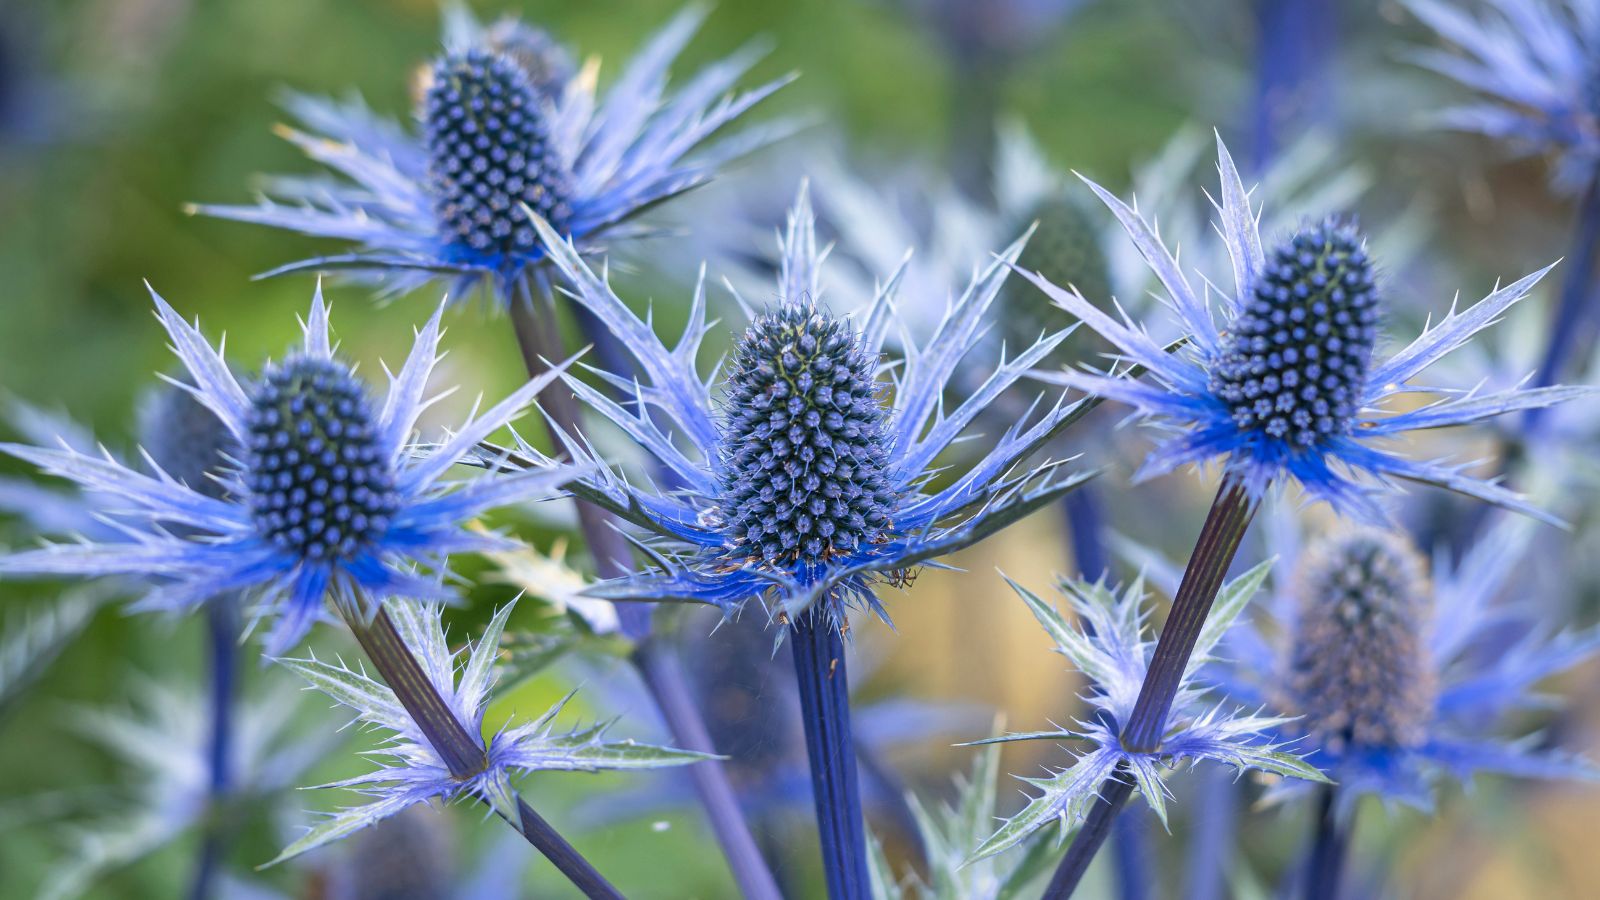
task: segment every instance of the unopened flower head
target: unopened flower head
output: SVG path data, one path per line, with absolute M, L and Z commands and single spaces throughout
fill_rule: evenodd
M 1299 603 L 1291 642 L 1286 707 L 1302 716 L 1301 724 L 1325 747 L 1368 746 L 1416 747 L 1424 741 L 1436 692 L 1432 665 L 1424 638 L 1431 597 L 1425 562 L 1410 546 L 1404 535 L 1363 527 L 1314 542 L 1299 562 L 1295 588 Z
M 159 416 L 170 425 L 182 417 L 207 436 L 186 448 L 158 445 L 153 473 L 88 450 L 7 444 L 0 449 L 80 485 L 98 513 L 118 524 L 108 535 L 0 557 L 0 574 L 131 577 L 150 579 L 141 608 L 183 611 L 221 593 L 242 592 L 255 603 L 256 615 L 277 618 L 265 650 L 275 656 L 298 642 L 320 615 L 330 592 L 349 608 L 370 611 L 374 599 L 395 594 L 444 598 L 450 596 L 437 580 L 414 571 L 417 564 L 441 570 L 450 554 L 506 546 L 498 536 L 462 528 L 478 513 L 510 502 L 552 496 L 571 471 L 542 466 L 511 477 L 495 474 L 459 483 L 441 478 L 481 441 L 522 411 L 555 374 L 535 379 L 478 418 L 469 421 L 426 456 L 416 455 L 411 436 L 420 412 L 430 404 L 426 383 L 437 361 L 442 305 L 423 330 L 380 404 L 330 342 L 328 316 L 320 292 L 313 298 L 301 345 L 242 384 L 197 329 L 156 296 L 157 312 L 192 382 L 182 388 L 219 422 L 229 449 L 220 475 L 188 451 L 214 452 L 218 439 L 194 408 L 173 406 Z M 173 474 L 160 469 L 168 461 L 182 468 Z M 183 435 L 175 425 L 162 441 Z
M 197 492 L 213 497 L 222 497 L 225 474 L 240 456 L 239 445 L 230 431 L 215 414 L 183 386 L 162 383 L 150 391 L 140 406 L 137 430 L 141 447 L 161 470 Z
M 625 225 L 640 212 L 710 180 L 723 162 L 780 135 L 788 126 L 775 126 L 714 143 L 712 138 L 785 83 L 784 78 L 741 93 L 733 88 L 759 55 L 742 51 L 699 74 L 677 95 L 667 93 L 667 69 L 699 25 L 703 13 L 694 8 L 681 13 L 651 40 L 603 98 L 596 95 L 596 65 L 576 68 L 567 50 L 538 28 L 507 18 L 485 29 L 459 8 L 449 15 L 445 53 L 427 70 L 419 100 L 420 134 L 377 116 L 358 101 L 339 103 L 303 96 L 292 97 L 287 107 L 307 131 L 284 129 L 285 136 L 336 175 L 268 179 L 261 202 L 253 206 L 201 206 L 199 212 L 344 241 L 351 252 L 290 263 L 273 271 L 336 269 L 381 288 L 386 297 L 406 293 L 439 276 L 451 280 L 450 296 L 460 299 L 487 282 L 502 303 L 520 298 L 546 257 L 528 216 L 537 214 L 584 251 L 600 249 L 603 242 L 643 233 Z
M 994 367 L 968 397 L 949 390 L 956 367 L 968 365 L 983 336 L 982 322 L 1004 279 L 1007 268 L 997 261 L 975 276 L 928 341 L 907 337 L 899 366 L 891 369 L 883 359 L 898 272 L 851 319 L 831 315 L 822 297 L 822 262 L 808 196 L 802 189 L 783 238 L 777 307 L 754 317 L 718 387 L 697 372 L 696 352 L 707 329 L 703 288 L 697 292 L 683 341 L 670 350 L 548 224 L 537 223 L 575 298 L 597 315 L 635 356 L 642 374 L 638 380 L 610 379 L 630 400 L 623 405 L 573 378 L 567 384 L 601 414 L 620 425 L 683 485 L 668 492 L 636 484 L 601 463 L 593 449 L 569 437 L 567 451 L 596 470 L 573 489 L 653 534 L 658 570 L 598 585 L 595 592 L 615 598 L 687 600 L 716 604 L 730 613 L 754 598 L 778 599 L 790 618 L 818 606 L 831 623 L 842 625 L 849 605 L 884 613 L 873 592 L 880 582 L 902 582 L 917 565 L 971 543 L 1080 484 L 1082 476 L 1056 478 L 1054 463 L 1027 469 L 1022 463 L 1084 412 L 1084 407 L 1059 403 L 1011 423 L 970 466 L 948 473 L 942 487 L 930 487 L 937 457 L 972 426 L 979 413 L 1057 345 L 1064 334 L 1047 336 Z M 1014 261 L 1020 242 L 1002 255 Z
M 1301 226 L 1266 253 L 1258 228 L 1260 213 L 1251 202 L 1228 152 L 1219 139 L 1220 198 L 1217 224 L 1231 259 L 1233 292 L 1220 289 L 1223 279 L 1202 274 L 1206 290 L 1198 291 L 1153 227 L 1137 211 L 1090 181 L 1090 186 L 1112 210 L 1160 282 L 1187 338 L 1181 350 L 1163 346 L 1127 314 L 1111 316 L 1080 294 L 1032 273 L 1023 273 L 1046 294 L 1118 348 L 1125 369 L 1116 373 L 1070 369 L 1040 377 L 1131 406 L 1169 433 L 1147 457 L 1139 478 L 1155 476 L 1185 465 L 1221 461 L 1226 478 L 1256 498 L 1289 478 L 1337 510 L 1375 523 L 1385 517 L 1374 496 L 1398 479 L 1427 483 L 1548 519 L 1503 486 L 1466 475 L 1460 463 L 1409 460 L 1386 443 L 1407 432 L 1467 424 L 1513 411 L 1544 406 L 1587 395 L 1587 387 L 1454 391 L 1411 382 L 1430 365 L 1494 323 L 1548 272 L 1548 267 L 1498 289 L 1467 310 L 1452 309 L 1411 343 L 1385 359 L 1375 357 L 1383 301 L 1363 241 L 1353 227 L 1333 219 Z M 1440 399 L 1402 412 L 1385 413 L 1385 403 L 1404 393 L 1437 395 Z M 1213 293 L 1221 298 L 1223 325 L 1213 319 Z M 1139 380 L 1119 376 L 1136 365 L 1149 374 Z

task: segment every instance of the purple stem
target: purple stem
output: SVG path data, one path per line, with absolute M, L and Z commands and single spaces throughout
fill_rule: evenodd
M 815 608 L 799 615 L 791 632 L 792 646 L 825 875 L 830 900 L 871 900 L 865 827 L 856 769 L 856 756 L 851 735 L 848 680 L 842 635 Z
M 225 802 L 232 780 L 231 764 L 236 692 L 238 646 L 240 622 L 235 597 L 225 596 L 212 599 L 206 606 L 207 637 L 210 671 L 210 727 L 208 754 L 209 779 L 207 800 L 208 810 L 207 825 L 188 896 L 194 900 L 205 900 L 215 893 L 215 878 L 228 837 L 223 831 L 227 824 L 219 813 Z
M 1340 821 L 1337 786 L 1328 784 L 1320 787 L 1317 811 L 1317 819 L 1306 873 L 1305 900 L 1336 900 L 1340 895 L 1340 887 L 1351 836 L 1351 823 Z
M 1595 308 L 1594 291 L 1597 251 L 1600 247 L 1600 176 L 1587 186 L 1580 203 L 1568 264 L 1544 352 L 1531 387 L 1543 387 L 1557 383 L 1575 348 L 1584 344 L 1583 335 L 1593 324 Z M 1525 414 L 1524 430 L 1531 434 L 1547 409 L 1529 409 Z

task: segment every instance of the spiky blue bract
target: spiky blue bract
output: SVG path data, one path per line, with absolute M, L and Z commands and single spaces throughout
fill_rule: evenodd
M 1216 672 L 1236 702 L 1263 704 L 1292 717 L 1273 729 L 1280 740 L 1297 740 L 1306 757 L 1339 784 L 1341 802 L 1347 810 L 1364 795 L 1429 811 L 1441 782 L 1468 782 L 1478 773 L 1557 779 L 1595 779 L 1600 771 L 1584 760 L 1526 739 L 1506 737 L 1505 722 L 1516 715 L 1549 707 L 1549 698 L 1536 690 L 1541 681 L 1593 658 L 1600 645 L 1600 631 L 1562 632 L 1527 601 L 1508 594 L 1527 560 L 1534 525 L 1508 516 L 1491 527 L 1454 562 L 1441 550 L 1428 567 L 1403 533 L 1373 529 L 1301 539 L 1291 516 L 1277 516 L 1268 533 L 1280 555 L 1273 595 L 1256 621 L 1231 633 Z
M 566 383 L 599 414 L 620 426 L 683 485 L 670 492 L 630 480 L 598 459 L 594 449 L 567 435 L 567 451 L 592 471 L 571 489 L 650 532 L 657 569 L 599 585 L 598 594 L 618 599 L 699 601 L 733 612 L 751 598 L 776 599 L 790 618 L 824 600 L 826 614 L 841 624 L 847 605 L 882 612 L 874 586 L 980 539 L 1061 496 L 1088 476 L 1057 474 L 1058 463 L 1024 466 L 1025 461 L 1087 409 L 1083 404 L 1055 403 L 988 440 L 986 453 L 954 471 L 939 472 L 934 460 L 972 425 L 979 413 L 1061 341 L 1066 332 L 1045 337 L 1014 358 L 1002 359 L 967 397 L 954 397 L 948 389 L 957 366 L 983 364 L 970 358 L 1008 269 L 998 260 L 976 275 L 928 339 L 905 335 L 898 367 L 883 360 L 897 275 L 890 275 L 856 319 L 833 318 L 822 301 L 822 266 L 809 199 L 802 187 L 783 240 L 778 306 L 750 326 L 725 387 L 701 376 L 695 358 L 708 328 L 703 280 L 692 300 L 689 322 L 680 342 L 671 349 L 579 257 L 574 246 L 542 222 L 536 223 L 575 299 L 597 315 L 638 360 L 639 379 L 602 373 L 627 400 L 623 403 L 569 376 Z M 1001 254 L 1004 261 L 1015 260 L 1021 242 Z
M 1217 228 L 1225 240 L 1232 267 L 1232 292 L 1219 287 L 1225 279 L 1201 274 L 1206 290 L 1198 291 L 1154 228 L 1139 213 L 1093 182 L 1086 182 L 1114 212 L 1165 290 L 1165 299 L 1189 337 L 1186 349 L 1170 354 L 1128 315 L 1108 315 L 1073 289 L 1062 289 L 1034 273 L 1023 274 L 1064 308 L 1111 342 L 1128 363 L 1146 367 L 1152 378 L 1141 382 L 1088 370 L 1067 370 L 1038 377 L 1127 404 L 1170 433 L 1148 456 L 1137 477 L 1145 478 L 1220 459 L 1225 476 L 1258 498 L 1288 478 L 1341 513 L 1377 523 L 1385 518 L 1375 496 L 1398 479 L 1431 484 L 1554 522 L 1503 486 L 1466 475 L 1464 463 L 1409 460 L 1391 445 L 1394 439 L 1413 431 L 1468 424 L 1502 414 L 1592 395 L 1593 389 L 1561 386 L 1482 393 L 1412 383 L 1427 367 L 1500 319 L 1549 271 L 1549 266 L 1495 291 L 1465 311 L 1453 308 L 1411 343 L 1386 358 L 1374 358 L 1375 326 L 1381 314 L 1381 290 L 1372 284 L 1371 263 L 1351 227 L 1330 222 L 1304 226 L 1267 253 L 1258 230 L 1259 212 L 1251 203 L 1228 151 L 1217 139 L 1221 185 Z M 1432 394 L 1436 401 L 1389 414 L 1382 408 L 1401 394 Z M 1222 326 L 1213 317 L 1213 292 L 1220 299 Z
M 449 648 L 439 606 L 397 597 L 386 602 L 386 611 L 427 678 L 468 733 L 477 738 L 487 757 L 484 769 L 469 778 L 456 778 L 389 687 L 342 664 L 334 665 L 311 658 L 280 661 L 355 714 L 357 723 L 390 733 L 390 739 L 376 752 L 390 761 L 371 772 L 323 786 L 350 788 L 373 798 L 372 802 L 338 811 L 283 850 L 271 863 L 278 863 L 353 833 L 416 804 L 438 799 L 477 798 L 515 824 L 520 821 L 511 776 L 539 770 L 586 771 L 641 769 L 690 764 L 713 756 L 640 743 L 604 739 L 610 723 L 557 733 L 552 723 L 572 697 L 571 693 L 534 721 L 501 727 L 484 745 L 483 720 L 493 685 L 494 664 L 502 634 L 514 604 L 500 608 L 478 640 L 464 653 Z
M 1123 748 L 1119 734 L 1132 712 L 1148 669 L 1154 641 L 1145 640 L 1146 618 L 1143 584 L 1139 580 L 1118 593 L 1102 583 L 1063 581 L 1061 587 L 1076 621 L 1070 621 L 1050 603 L 1007 578 L 1062 653 L 1095 686 L 1087 699 L 1099 714 L 1076 723 L 1077 728 L 1010 734 L 974 743 L 983 744 L 1023 740 L 1068 741 L 1085 745 L 1072 766 L 1043 778 L 1023 778 L 1042 792 L 973 850 L 971 859 L 983 859 L 1017 845 L 1054 820 L 1060 823 L 1062 837 L 1082 822 L 1104 782 L 1121 768 L 1165 825 L 1167 792 L 1161 778 L 1162 769 L 1211 759 L 1242 771 L 1254 769 L 1307 781 L 1327 781 L 1316 769 L 1269 735 L 1286 720 L 1250 714 L 1226 704 L 1206 704 L 1207 687 L 1195 678 L 1212 651 L 1265 580 L 1271 563 L 1263 563 L 1223 587 L 1195 645 L 1158 748 L 1145 753 Z
M 575 72 L 543 33 L 509 19 L 484 30 L 462 12 L 453 16 L 445 53 L 434 65 L 422 107 L 420 134 L 373 113 L 357 98 L 341 103 L 295 94 L 286 105 L 304 130 L 284 129 L 284 136 L 333 173 L 312 178 L 277 177 L 267 180 L 261 201 L 255 206 L 205 205 L 198 212 L 348 242 L 352 252 L 298 261 L 273 271 L 338 269 L 395 297 L 438 277 L 450 279 L 450 295 L 459 299 L 487 281 L 500 301 L 509 303 L 527 274 L 546 259 L 523 208 L 535 209 L 586 252 L 641 231 L 625 226 L 637 213 L 708 181 L 722 164 L 779 136 L 788 126 L 760 127 L 712 144 L 710 139 L 788 81 L 782 78 L 741 93 L 733 87 L 760 55 L 744 50 L 697 73 L 675 93 L 667 93 L 667 70 L 702 21 L 703 9 L 691 7 L 680 13 L 643 47 L 602 99 L 596 96 L 597 62 Z
M 1525 153 L 1548 153 L 1556 157 L 1555 180 L 1563 188 L 1578 189 L 1593 179 L 1600 160 L 1600 96 L 1595 79 L 1600 70 L 1600 5 L 1592 0 L 1483 0 L 1475 16 L 1459 3 L 1442 0 L 1404 0 L 1404 5 L 1454 49 L 1427 48 L 1414 51 L 1411 58 L 1482 96 L 1479 102 L 1449 108 L 1436 117 L 1442 125 L 1506 141 L 1515 150 Z
M 58 449 L 18 444 L 0 444 L 1 450 L 81 486 L 96 513 L 115 525 L 114 533 L 0 557 L 0 575 L 120 576 L 150 579 L 138 609 L 185 611 L 220 593 L 243 592 L 258 617 L 276 617 L 265 651 L 277 656 L 298 642 L 324 610 L 324 597 L 332 594 L 358 610 L 371 610 L 371 600 L 394 594 L 449 598 L 436 579 L 417 573 L 416 565 L 442 570 L 449 554 L 505 547 L 505 540 L 463 526 L 482 511 L 513 502 L 552 497 L 572 472 L 551 466 L 460 481 L 443 476 L 475 446 L 524 410 L 556 374 L 536 378 L 481 415 L 468 421 L 423 457 L 412 442 L 417 417 L 430 403 L 426 384 L 438 358 L 443 304 L 418 335 L 404 366 L 391 377 L 381 404 L 330 343 L 328 312 L 318 289 L 303 327 L 304 339 L 281 363 L 269 364 L 260 379 L 240 381 L 202 334 L 152 291 L 158 314 L 191 381 L 182 387 L 221 422 L 240 454 L 212 483 L 220 492 L 179 482 L 148 455 L 138 470 L 106 454 L 66 444 Z

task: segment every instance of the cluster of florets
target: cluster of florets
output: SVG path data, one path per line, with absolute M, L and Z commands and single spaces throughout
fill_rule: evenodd
M 227 492 L 223 480 L 240 455 L 236 440 L 219 418 L 187 390 L 177 385 L 163 384 L 152 392 L 140 409 L 138 428 L 141 447 L 163 472 L 197 492 L 218 499 Z
M 386 457 L 376 435 L 372 405 L 363 382 L 339 362 L 298 355 L 268 366 L 252 391 L 245 473 L 250 509 L 263 533 L 278 547 L 309 560 L 346 559 L 384 535 L 399 504 L 392 461 Z
M 1317 542 L 1302 557 L 1295 586 L 1299 605 L 1290 651 L 1287 707 L 1302 715 L 1304 727 L 1316 737 L 1319 745 L 1337 750 L 1347 747 L 1412 747 L 1424 739 L 1437 689 L 1423 636 L 1431 593 L 1425 563 L 1402 535 L 1378 529 L 1354 529 Z
M 1218 363 L 1211 370 L 1211 390 L 1227 404 L 1236 425 L 1303 451 L 1348 433 L 1359 407 L 1379 325 L 1380 309 L 1371 264 L 1354 227 L 1330 221 L 1302 230 L 1274 250 L 1231 325 Z
M 1086 207 L 1061 191 L 1042 198 L 1010 231 L 1019 235 L 1032 225 L 1034 230 L 1016 263 L 1020 270 L 1038 273 L 1055 285 L 1071 285 L 1092 302 L 1103 305 L 1112 300 L 1111 276 L 1101 241 L 1099 225 Z M 1002 291 L 1004 318 L 1001 324 L 1009 345 L 1027 348 L 1042 335 L 1060 328 L 1063 313 L 1051 303 L 1049 297 L 1023 278 L 1008 279 Z M 1069 339 L 1058 349 L 1053 358 L 1064 363 L 1070 358 L 1067 345 L 1079 342 Z
M 431 189 L 440 225 L 455 244 L 478 256 L 503 256 L 536 250 L 538 238 L 524 210 L 525 205 L 563 232 L 572 211 L 569 162 L 562 159 L 549 138 L 545 101 L 525 69 L 512 57 L 478 49 L 444 57 L 435 64 L 423 107 Z
M 761 566 L 797 570 L 801 573 L 882 539 L 896 501 L 886 476 L 885 413 L 875 375 L 877 361 L 864 351 L 851 327 L 806 303 L 790 302 L 756 319 L 738 343 L 729 380 L 722 441 L 720 510 L 731 555 Z

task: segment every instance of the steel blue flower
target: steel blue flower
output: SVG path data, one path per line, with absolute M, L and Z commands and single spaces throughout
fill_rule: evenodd
M 1127 404 L 1173 434 L 1158 444 L 1138 472 L 1141 479 L 1221 458 L 1225 475 L 1258 497 L 1287 477 L 1340 512 L 1375 522 L 1384 518 L 1373 496 L 1395 478 L 1435 485 L 1554 522 L 1510 490 L 1466 474 L 1463 463 L 1409 460 L 1384 444 L 1408 432 L 1467 424 L 1512 411 L 1545 406 L 1593 393 L 1591 388 L 1561 386 L 1482 393 L 1411 383 L 1424 369 L 1497 321 L 1549 271 L 1549 266 L 1495 291 L 1467 310 L 1454 309 L 1388 359 L 1373 358 L 1383 304 L 1362 242 L 1352 226 L 1333 220 L 1305 226 L 1267 253 L 1258 230 L 1259 211 L 1253 208 L 1228 151 L 1218 138 L 1221 197 L 1217 227 L 1225 239 L 1232 265 L 1233 292 L 1203 274 L 1203 291 L 1197 291 L 1155 229 L 1139 213 L 1093 182 L 1087 183 L 1113 211 L 1165 289 L 1166 299 L 1187 333 L 1187 348 L 1170 353 L 1127 314 L 1109 315 L 1072 289 L 1059 288 L 1035 273 L 1022 273 L 1060 305 L 1115 345 L 1128 363 L 1147 368 L 1152 381 L 1138 381 L 1095 371 L 1066 370 L 1035 377 Z M 1388 415 L 1380 408 L 1403 394 L 1433 394 L 1438 400 Z M 1223 325 L 1213 319 L 1212 292 L 1220 296 Z
M 894 321 L 895 272 L 857 319 L 834 319 L 821 305 L 823 256 L 816 243 L 812 210 L 803 186 L 784 235 L 778 306 L 751 325 L 728 380 L 728 402 L 716 409 L 714 383 L 697 372 L 696 356 L 708 326 L 703 278 L 694 295 L 688 326 L 676 347 L 668 348 L 581 259 L 572 245 L 542 221 L 535 221 L 574 297 L 603 321 L 637 360 L 641 379 L 600 372 L 627 399 L 622 403 L 570 376 L 564 380 L 595 411 L 619 426 L 682 485 L 674 490 L 633 483 L 600 460 L 592 446 L 566 435 L 567 452 L 592 471 L 570 489 L 651 532 L 657 570 L 602 584 L 595 591 L 616 599 L 684 600 L 715 604 L 731 614 L 751 598 L 778 599 L 791 618 L 826 597 L 825 613 L 842 625 L 846 605 L 884 612 L 873 593 L 875 584 L 905 579 L 914 568 L 981 539 L 1075 488 L 1087 475 L 1058 476 L 1059 462 L 1024 468 L 1022 463 L 1093 404 L 1058 402 L 1012 423 L 969 468 L 940 474 L 935 459 L 968 430 L 980 412 L 1064 339 L 1065 331 L 1046 337 L 1012 359 L 1002 359 L 972 393 L 956 402 L 946 388 L 982 337 L 984 318 L 1023 244 L 1015 244 L 975 277 L 925 342 L 906 336 L 898 367 L 882 364 L 884 341 Z M 889 384 L 877 381 L 880 370 L 893 369 Z M 546 463 L 533 447 L 522 452 Z
M 649 41 L 601 101 L 596 95 L 597 62 L 573 73 L 562 49 L 541 32 L 510 20 L 484 30 L 462 12 L 453 17 L 444 55 L 434 63 L 422 103 L 420 135 L 373 113 L 358 98 L 339 102 L 293 94 L 286 107 L 307 131 L 285 128 L 282 135 L 335 174 L 315 177 L 277 177 L 267 180 L 262 200 L 255 206 L 203 205 L 196 212 L 351 242 L 354 252 L 299 261 L 273 270 L 339 269 L 393 297 L 441 276 L 451 279 L 450 295 L 460 298 L 490 279 L 500 300 L 509 301 L 527 272 L 546 258 L 522 208 L 536 209 L 587 252 L 599 248 L 601 240 L 640 233 L 624 226 L 635 214 L 708 181 L 721 164 L 776 137 L 788 126 L 755 129 L 708 147 L 706 142 L 788 81 L 781 78 L 740 94 L 730 91 L 761 54 L 743 50 L 695 75 L 676 95 L 667 95 L 666 70 L 703 20 L 704 10 L 690 6 Z
M 1340 801 L 1347 808 L 1366 795 L 1430 811 L 1440 780 L 1469 781 L 1477 772 L 1554 779 L 1595 779 L 1600 770 L 1578 757 L 1522 739 L 1504 738 L 1498 730 L 1510 715 L 1549 707 L 1549 698 L 1536 691 L 1539 682 L 1593 658 L 1600 645 L 1600 630 L 1558 631 L 1527 601 L 1512 601 L 1505 592 L 1530 551 L 1533 523 L 1508 517 L 1494 524 L 1456 560 L 1437 552 L 1430 567 L 1403 533 L 1368 528 L 1303 539 L 1293 517 L 1279 511 L 1268 530 L 1269 548 L 1277 553 L 1274 589 L 1259 618 L 1230 632 L 1215 673 L 1232 698 L 1296 717 L 1273 729 L 1281 740 L 1301 740 L 1307 759 L 1340 784 Z
M 1486 0 L 1478 16 L 1440 0 L 1405 0 L 1406 7 L 1456 49 L 1418 49 L 1412 54 L 1415 61 L 1480 94 L 1482 101 L 1445 110 L 1437 117 L 1443 125 L 1508 141 L 1513 148 L 1528 153 L 1552 153 L 1556 158 L 1556 184 L 1569 189 L 1579 188 L 1591 181 L 1600 162 L 1600 96 L 1594 83 L 1600 68 L 1600 5 L 1591 0 Z
M 418 335 L 407 362 L 390 380 L 381 407 L 330 344 L 328 313 L 319 289 L 312 301 L 302 344 L 257 380 L 241 383 L 203 336 L 152 290 L 158 315 L 193 383 L 183 387 L 220 419 L 240 451 L 235 463 L 215 484 L 191 486 L 166 473 L 147 453 L 140 469 L 64 441 L 59 449 L 0 443 L 0 450 L 80 485 L 99 516 L 117 532 L 0 557 L 0 575 L 133 576 L 151 580 L 136 608 L 185 611 L 220 593 L 243 592 L 254 601 L 255 615 L 276 617 L 265 651 L 277 656 L 297 642 L 324 610 L 324 597 L 331 593 L 356 609 L 370 609 L 372 599 L 395 594 L 450 598 L 437 580 L 414 572 L 416 562 L 440 567 L 450 553 L 505 547 L 506 540 L 462 527 L 476 514 L 510 502 L 553 496 L 572 473 L 553 466 L 456 482 L 442 476 L 492 433 L 524 410 L 555 373 L 533 380 L 482 415 L 470 420 L 425 456 L 418 454 L 411 438 L 419 413 L 435 400 L 426 396 L 426 384 L 438 357 L 443 304 Z

